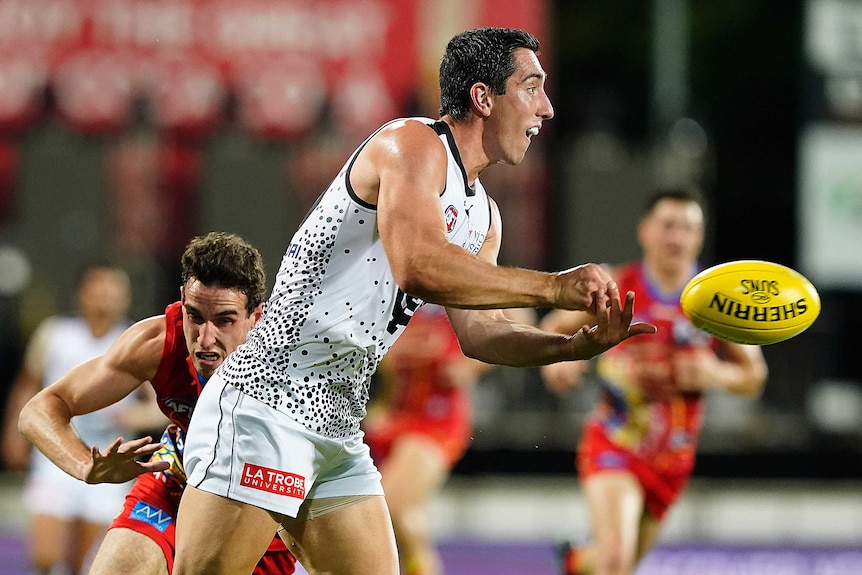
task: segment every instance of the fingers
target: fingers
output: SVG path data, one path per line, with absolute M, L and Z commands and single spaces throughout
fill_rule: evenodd
M 600 334 L 604 334 L 604 338 L 611 341 L 619 339 L 621 311 L 618 286 L 615 282 L 611 281 L 606 284 L 605 289 L 600 289 L 596 291 L 595 299 L 596 303 L 597 331 Z
M 600 332 L 606 332 L 609 320 L 607 311 L 609 298 L 605 289 L 600 288 L 594 293 L 595 313 L 597 320 L 597 330 Z
M 594 300 L 596 307 L 596 314 L 597 324 L 591 329 L 581 329 L 585 334 L 598 343 L 610 347 L 624 340 L 637 335 L 653 334 L 657 332 L 657 326 L 646 322 L 633 322 L 635 293 L 631 290 L 626 293 L 625 298 L 621 301 L 618 285 L 613 281 L 609 281 L 604 289 L 598 289 L 594 294 Z
M 98 457 L 103 458 L 118 455 L 129 455 L 136 457 L 143 455 L 149 455 L 163 447 L 163 443 L 152 443 L 152 436 L 147 436 L 125 442 L 123 437 L 116 438 L 104 451 L 100 451 L 97 445 L 92 447 L 92 452 L 94 459 Z
M 152 462 L 142 462 L 138 465 L 146 472 L 157 472 L 164 471 L 170 468 L 171 464 L 169 461 L 163 460 Z
M 645 322 L 636 322 L 631 324 L 628 331 L 629 336 L 644 335 L 649 335 L 657 333 L 658 329 L 655 325 Z
M 106 451 L 109 453 L 117 453 L 124 441 L 124 437 L 118 437 L 107 447 Z

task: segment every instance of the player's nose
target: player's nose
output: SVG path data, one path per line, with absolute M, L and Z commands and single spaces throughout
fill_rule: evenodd
M 205 348 L 209 345 L 215 342 L 216 338 L 217 329 L 212 322 L 205 322 L 200 325 L 197 340 L 199 345 Z
M 541 108 L 540 106 L 539 114 L 544 120 L 548 120 L 554 117 L 554 109 L 549 97 L 548 97 L 547 93 L 543 92 L 544 97 L 543 100 Z

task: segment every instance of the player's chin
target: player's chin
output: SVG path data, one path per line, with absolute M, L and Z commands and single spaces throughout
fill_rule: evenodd
M 214 374 L 216 370 L 222 362 L 221 357 L 218 361 L 203 360 L 196 358 L 193 363 L 198 375 L 205 379 L 209 379 Z

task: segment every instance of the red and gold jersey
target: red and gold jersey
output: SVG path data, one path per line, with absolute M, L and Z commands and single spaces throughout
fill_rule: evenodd
M 681 392 L 676 388 L 673 366 L 675 356 L 704 348 L 715 349 L 715 339 L 694 327 L 683 313 L 679 304 L 679 293 L 663 293 L 650 279 L 641 264 L 633 263 L 620 268 L 615 275 L 621 294 L 631 290 L 637 294 L 634 321 L 646 321 L 656 325 L 659 331 L 654 335 L 629 339 L 605 352 L 597 359 L 596 368 L 602 391 L 602 400 L 591 418 L 590 425 L 598 425 L 611 442 L 650 462 L 658 469 L 669 469 L 677 464 L 689 468 L 693 463 L 697 439 L 701 425 L 703 407 L 701 393 Z

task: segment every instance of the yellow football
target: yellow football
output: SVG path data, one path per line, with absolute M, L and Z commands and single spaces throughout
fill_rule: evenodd
M 717 337 L 736 343 L 762 345 L 783 341 L 798 335 L 813 324 L 821 310 L 820 297 L 814 285 L 800 273 L 788 267 L 772 262 L 756 260 L 740 260 L 717 265 L 704 270 L 691 279 L 683 289 L 680 299 L 682 310 L 695 326 Z

